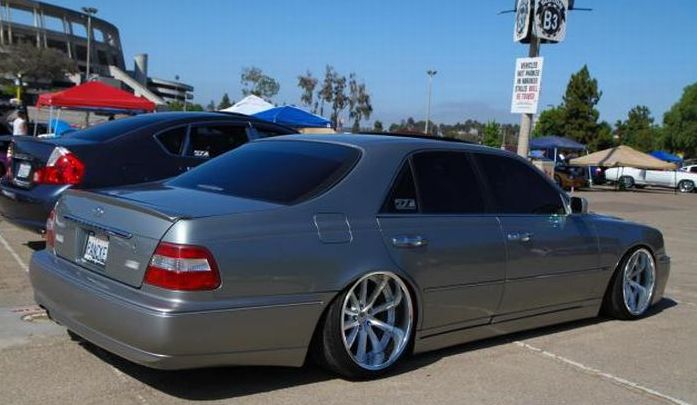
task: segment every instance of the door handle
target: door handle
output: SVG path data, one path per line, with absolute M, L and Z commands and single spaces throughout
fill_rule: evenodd
M 527 242 L 531 241 L 533 237 L 533 234 L 528 232 L 523 232 L 519 233 L 509 233 L 507 236 L 508 241 L 512 241 Z
M 392 243 L 395 247 L 402 248 L 412 248 L 423 247 L 428 245 L 428 241 L 423 237 L 419 235 L 399 235 L 392 238 Z

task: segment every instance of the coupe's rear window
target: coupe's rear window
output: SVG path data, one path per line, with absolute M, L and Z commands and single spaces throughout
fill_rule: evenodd
M 247 144 L 208 162 L 168 182 L 172 186 L 208 191 L 245 198 L 261 200 L 288 205 L 294 204 L 311 198 L 327 190 L 347 174 L 361 156 L 359 150 L 351 147 L 326 143 L 307 141 L 265 141 Z

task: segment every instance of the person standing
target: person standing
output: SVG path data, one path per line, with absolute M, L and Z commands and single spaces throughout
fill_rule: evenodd
M 14 120 L 12 124 L 13 130 L 13 135 L 28 135 L 28 121 L 27 114 L 25 110 L 20 110 L 17 112 L 17 116 Z

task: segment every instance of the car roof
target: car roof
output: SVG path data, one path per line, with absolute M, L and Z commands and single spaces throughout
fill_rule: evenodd
M 188 112 L 178 111 L 176 112 L 161 112 L 137 115 L 129 118 L 139 120 L 144 124 L 158 122 L 176 121 L 180 120 L 199 119 L 237 119 L 247 121 L 269 123 L 265 121 L 253 116 L 235 113 L 219 112 L 210 112 L 194 111 Z M 271 123 L 269 124 L 278 125 Z
M 409 149 L 415 149 L 430 148 L 435 149 L 439 148 L 465 150 L 496 152 L 507 155 L 513 155 L 512 153 L 498 149 L 462 141 L 450 138 L 443 138 L 397 134 L 383 134 L 363 133 L 361 134 L 302 134 L 286 135 L 262 139 L 258 141 L 264 142 L 278 140 L 287 140 L 306 141 L 330 143 L 347 145 L 357 147 L 364 149 L 393 149 L 397 147 Z

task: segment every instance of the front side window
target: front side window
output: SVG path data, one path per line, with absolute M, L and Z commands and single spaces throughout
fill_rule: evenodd
M 220 125 L 213 125 L 211 126 L 202 126 L 192 127 L 190 132 L 189 143 L 186 153 L 187 156 L 209 159 L 241 146 L 248 141 L 246 130 L 244 126 Z
M 504 214 L 562 214 L 566 213 L 560 194 L 542 175 L 533 168 L 515 158 L 497 155 L 480 153 L 475 155 L 475 159 L 486 182 L 494 201 L 496 212 Z

